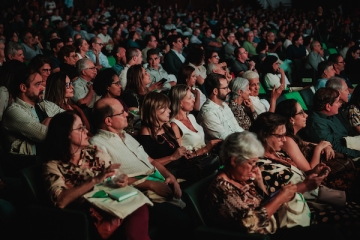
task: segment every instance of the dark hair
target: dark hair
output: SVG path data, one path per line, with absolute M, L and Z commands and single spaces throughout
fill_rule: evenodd
M 316 92 L 313 98 L 313 110 L 316 111 L 321 111 L 326 109 L 326 104 L 328 104 L 332 105 L 339 96 L 340 95 L 339 91 L 332 88 L 324 87 L 326 88 L 321 88 L 318 90 Z
M 293 126 L 290 122 L 290 118 L 293 117 L 295 117 L 296 113 L 296 105 L 298 102 L 294 99 L 286 99 L 277 104 L 276 108 L 275 113 L 280 115 L 284 117 L 286 120 L 286 127 L 287 135 L 291 136 L 294 135 L 294 131 Z
M 60 50 L 58 54 L 58 57 L 61 62 L 64 62 L 64 56 L 69 57 L 71 52 L 76 52 L 76 48 L 74 46 L 70 45 L 64 45 Z
M 167 41 L 169 44 L 171 48 L 172 48 L 174 44 L 172 43 L 175 43 L 179 40 L 177 39 L 181 39 L 181 36 L 179 35 L 170 35 L 169 37 L 168 35 Z
M 199 66 L 203 62 L 204 56 L 204 50 L 200 48 L 194 47 L 196 48 L 191 48 L 191 51 L 189 51 L 185 61 L 185 64 L 191 63 L 195 65 L 195 66 Z
M 268 44 L 266 41 L 261 41 L 261 43 L 260 41 L 256 47 L 256 53 L 258 53 L 258 55 L 261 51 L 265 50 Z
M 209 50 L 211 51 L 205 51 L 205 64 L 209 64 L 209 59 L 211 59 L 213 54 L 214 53 L 218 53 L 218 52 L 214 50 Z
M 330 60 L 333 64 L 337 64 L 338 63 L 338 59 L 341 55 L 338 53 L 333 54 L 329 55 L 328 60 L 329 62 Z
M 277 114 L 269 112 L 265 112 L 261 114 L 260 114 L 251 126 L 249 130 L 254 133 L 257 134 L 258 138 L 265 148 L 267 144 L 267 137 L 268 137 L 274 132 L 275 132 L 278 127 L 282 125 L 286 125 L 286 119 L 283 117 Z
M 213 92 L 214 89 L 218 89 L 220 86 L 220 79 L 225 79 L 227 78 L 223 75 L 214 73 L 210 73 L 206 78 L 205 81 L 204 86 L 205 84 L 205 89 L 206 93 L 210 96 Z
M 30 70 L 26 65 L 26 64 L 16 60 L 11 60 L 6 62 L 5 62 L 3 66 L 0 71 L 0 86 L 5 86 L 9 91 L 11 93 L 13 97 L 16 97 L 20 91 L 19 86 L 22 83 L 29 87 L 29 82 Z
M 151 48 L 153 49 L 149 49 L 147 52 L 147 61 L 149 61 L 151 55 L 155 55 L 159 56 L 159 51 L 155 48 Z
M 299 38 L 302 37 L 300 34 L 295 34 L 292 39 L 292 43 L 295 44 L 296 40 L 297 42 Z
M 50 47 L 53 52 L 53 49 L 57 47 L 58 44 L 63 43 L 63 41 L 61 39 L 57 38 L 50 40 Z
M 136 33 L 136 31 L 130 31 L 128 35 L 128 39 L 130 40 L 131 38 L 131 41 Z
M 145 36 L 143 41 L 146 46 L 152 38 L 152 37 L 156 37 L 154 35 L 150 34 Z
M 52 64 L 51 60 L 47 57 L 41 54 L 39 54 L 32 58 L 31 60 L 28 66 L 29 66 L 30 70 L 35 71 L 33 72 L 37 72 L 41 75 L 40 68 L 46 64 L 49 64 L 51 66 Z
M 275 74 L 276 72 L 273 67 L 273 64 L 278 61 L 278 58 L 276 56 L 272 55 L 267 55 L 263 62 L 262 66 L 263 72 L 262 72 L 264 77 L 267 73 L 270 73 Z
M 108 104 L 101 104 L 103 105 L 99 106 L 99 101 L 97 101 L 94 106 L 93 111 L 93 122 L 96 129 L 100 129 L 102 124 L 104 123 L 105 118 L 114 114 L 114 111 L 112 107 Z
M 126 50 L 126 61 L 128 62 L 135 56 L 139 56 L 139 54 L 140 50 L 137 48 L 132 47 L 127 49 Z
M 107 88 L 110 87 L 113 81 L 115 75 L 117 75 L 117 74 L 113 68 L 107 68 L 107 69 L 100 71 L 99 72 L 96 76 L 93 82 L 93 88 L 97 95 L 99 96 L 103 96 L 108 92 Z
M 46 87 L 45 95 L 44 99 L 54 103 L 59 106 L 61 107 L 64 104 L 65 94 L 66 74 L 66 72 L 60 72 L 62 71 L 50 74 L 47 80 Z
M 179 73 L 177 84 L 187 84 L 186 81 L 190 76 L 191 78 L 191 74 L 195 71 L 195 68 L 191 66 L 187 65 L 182 65 L 182 66 Z
M 156 115 L 156 111 L 161 108 L 170 108 L 171 103 L 168 97 L 165 95 L 161 93 L 153 92 L 149 92 L 149 93 L 145 95 L 141 109 L 140 114 L 141 112 L 141 125 L 150 129 L 150 134 L 151 138 L 158 142 L 157 136 L 158 129 L 159 125 L 160 125 Z M 165 124 L 161 127 L 164 129 L 165 133 L 171 136 L 172 138 L 176 139 L 176 138 L 171 128 L 166 124 Z
M 47 135 L 44 141 L 44 151 L 46 161 L 55 160 L 60 160 L 65 163 L 67 163 L 70 161 L 72 154 L 70 149 L 71 143 L 69 136 L 72 130 L 75 119 L 76 113 L 72 111 L 66 111 L 55 115 L 50 122 L 48 129 Z
M 136 92 L 139 92 L 139 90 L 142 86 L 142 80 L 144 76 L 143 77 L 142 70 L 142 65 L 138 64 L 134 64 L 136 65 L 132 65 L 128 70 L 127 75 L 127 82 L 126 89 L 130 89 Z
M 86 41 L 84 38 L 79 38 L 75 40 L 74 41 L 73 46 L 75 47 L 75 51 L 77 52 L 81 52 L 79 50 L 80 46 L 82 46 L 83 42 Z
M 329 61 L 330 60 L 326 60 L 321 62 L 318 64 L 318 73 L 320 77 L 324 72 L 327 69 L 331 66 L 333 66 L 333 62 Z
M 351 96 L 351 98 L 349 102 L 349 105 L 354 105 L 359 107 L 360 105 L 360 85 L 357 85 L 354 90 Z
M 346 54 L 346 58 L 345 56 L 346 61 L 349 61 L 354 60 L 354 57 L 351 55 L 360 49 L 359 46 L 355 45 L 353 46 L 351 46 L 348 50 Z

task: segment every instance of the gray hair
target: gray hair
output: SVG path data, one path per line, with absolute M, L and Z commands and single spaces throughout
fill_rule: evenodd
M 91 61 L 91 60 L 87 58 L 83 58 L 83 59 L 78 60 L 76 64 L 76 67 L 79 75 L 82 75 L 82 71 L 88 67 L 88 63 L 93 61 Z
M 259 74 L 256 72 L 249 70 L 250 71 L 245 71 L 247 72 L 243 73 L 242 77 L 247 79 L 249 80 L 257 78 L 259 78 Z
M 338 77 L 331 77 L 326 83 L 326 87 L 327 87 L 340 91 L 343 89 L 343 85 L 342 82 L 346 80 L 343 79 Z
M 240 89 L 243 93 L 245 91 L 247 86 L 249 85 L 249 81 L 247 79 L 240 77 L 238 77 L 234 79 L 230 82 L 230 88 L 232 93 L 231 95 L 231 99 L 236 99 L 239 95 L 238 96 L 238 92 Z
M 92 44 L 95 43 L 97 43 L 97 40 L 101 38 L 95 36 L 91 38 L 89 42 L 90 47 L 92 48 Z
M 212 63 L 208 64 L 208 65 L 206 74 L 209 75 L 209 74 L 214 72 L 213 71 L 215 68 L 216 70 L 217 64 L 213 63 Z
M 230 166 L 230 161 L 231 157 L 235 157 L 235 161 L 236 165 L 239 165 L 250 159 L 255 158 L 263 156 L 265 151 L 263 146 L 254 133 L 247 131 L 241 132 L 236 132 L 229 135 L 224 141 L 221 147 L 220 153 L 220 157 L 222 162 L 225 166 Z
M 315 45 L 320 44 L 320 42 L 315 40 L 313 41 L 312 41 L 310 45 L 310 49 L 313 50 Z
M 9 42 L 6 47 L 6 56 L 10 55 L 14 56 L 19 50 L 22 50 L 22 48 L 20 44 L 18 43 L 13 42 Z

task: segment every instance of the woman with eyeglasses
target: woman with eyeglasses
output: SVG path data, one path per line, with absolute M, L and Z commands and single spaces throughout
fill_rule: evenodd
M 78 59 L 87 58 L 89 58 L 90 57 L 85 54 L 89 51 L 89 45 L 85 39 L 81 38 L 75 40 L 74 45 L 76 49 L 76 54 L 78 55 Z
M 278 57 L 277 57 L 273 55 L 267 55 L 262 65 L 262 73 L 264 77 L 264 81 L 268 90 L 278 89 L 280 87 L 284 87 L 285 90 L 288 89 L 287 87 L 290 83 L 285 74 L 284 70 L 280 67 L 281 62 L 280 64 Z
M 45 93 L 44 99 L 54 103 L 64 110 L 69 110 L 73 111 L 78 115 L 79 115 L 84 125 L 89 132 L 90 130 L 90 125 L 88 120 L 83 112 L 77 105 L 73 103 L 71 99 L 74 95 L 74 89 L 69 77 L 68 77 L 65 72 L 59 72 L 53 73 L 48 77 L 48 81 Z
M 59 59 L 62 63 L 60 66 L 60 71 L 61 71 L 65 72 L 70 79 L 72 81 L 76 80 L 78 76 L 78 72 L 76 66 L 76 64 L 79 59 L 77 54 L 76 53 L 76 49 L 74 46 L 70 45 L 64 45 L 60 50 L 58 54 L 59 58 Z
M 195 46 L 190 49 L 185 61 L 185 65 L 186 64 L 193 67 L 195 70 L 196 81 L 196 85 L 200 86 L 203 85 L 204 82 L 207 75 L 206 72 L 206 68 L 203 66 L 205 57 L 203 48 L 201 47 Z
M 90 145 L 88 139 L 88 132 L 80 118 L 74 111 L 67 111 L 54 116 L 49 125 L 47 135 L 45 141 L 45 148 L 43 174 L 44 182 L 50 199 L 54 206 L 62 209 L 71 206 L 71 208 L 80 210 L 85 213 L 89 221 L 89 229 L 95 234 L 94 239 L 107 239 L 111 236 L 114 239 L 140 239 L 149 240 L 148 231 L 148 208 L 144 205 L 139 208 L 129 215 L 124 220 L 113 216 L 89 204 L 82 196 L 92 190 L 95 185 L 105 182 L 109 178 L 115 175 L 116 171 L 120 166 L 120 164 L 112 164 L 108 154 L 95 146 Z M 128 177 L 123 174 L 114 184 L 115 187 L 120 188 L 128 185 Z
M 47 57 L 43 55 L 39 54 L 32 58 L 29 64 L 29 68 L 33 71 L 34 71 L 40 74 L 42 78 L 43 82 L 42 84 L 45 88 L 46 87 L 48 78 L 51 73 L 51 60 Z
M 209 51 L 208 53 L 207 51 L 206 57 L 206 61 L 205 61 L 208 66 L 211 63 L 218 64 L 220 59 L 218 52 L 214 51 Z

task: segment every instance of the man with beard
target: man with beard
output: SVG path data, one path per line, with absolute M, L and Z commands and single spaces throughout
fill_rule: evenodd
M 197 119 L 204 129 L 207 141 L 214 139 L 224 139 L 230 134 L 236 132 L 240 132 L 244 131 L 239 125 L 236 120 L 230 108 L 225 102 L 226 98 L 230 91 L 227 83 L 226 76 L 214 73 L 210 73 L 205 80 L 205 90 L 210 95 L 200 110 Z
M 12 87 L 11 92 L 15 98 L 14 102 L 5 110 L 3 117 L 3 124 L 9 152 L 30 155 L 36 155 L 37 152 L 36 145 L 44 140 L 47 132 L 47 127 L 52 117 L 58 113 L 64 111 L 58 106 L 51 102 L 43 100 L 44 87 L 41 75 L 36 72 L 31 72 L 24 64 L 14 60 L 14 64 L 18 64 L 14 73 L 17 76 L 13 78 L 14 83 Z

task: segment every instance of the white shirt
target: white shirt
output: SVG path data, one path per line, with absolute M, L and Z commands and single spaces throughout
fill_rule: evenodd
M 230 134 L 236 132 L 240 132 L 245 131 L 239 125 L 236 120 L 231 110 L 227 104 L 223 103 L 221 107 L 209 99 L 207 99 L 200 111 L 197 118 L 199 124 L 203 127 L 206 137 L 207 141 L 214 139 L 224 139 Z
M 176 119 L 172 119 L 171 122 L 175 123 L 178 126 L 182 133 L 182 146 L 189 150 L 198 149 L 202 148 L 205 144 L 204 133 L 203 129 L 196 121 L 195 117 L 191 114 L 189 114 L 188 117 L 192 125 L 195 129 L 198 132 L 195 132 L 191 130 L 187 127 L 180 121 Z
M 106 44 L 107 42 L 108 44 L 109 40 L 111 40 L 111 38 L 108 34 L 104 35 L 101 33 L 100 33 L 96 36 L 99 37 L 102 41 L 102 42 Z
M 90 139 L 90 143 L 99 147 L 105 152 L 109 154 L 113 163 L 121 163 L 121 172 L 129 175 L 131 174 L 145 172 L 155 167 L 149 162 L 149 157 L 142 147 L 139 142 L 135 140 L 132 136 L 123 131 L 124 139 L 120 138 L 120 135 L 104 130 L 100 129 L 97 134 Z
M 125 90 L 127 83 L 127 72 L 130 67 L 129 63 L 128 65 L 127 63 L 126 65 L 122 71 L 120 72 L 119 77 L 120 83 L 122 87 L 122 90 Z
M 258 115 L 262 114 L 261 113 L 269 111 L 270 107 L 270 106 L 269 102 L 265 99 L 261 99 L 257 96 L 249 96 L 253 104 L 255 110 Z

